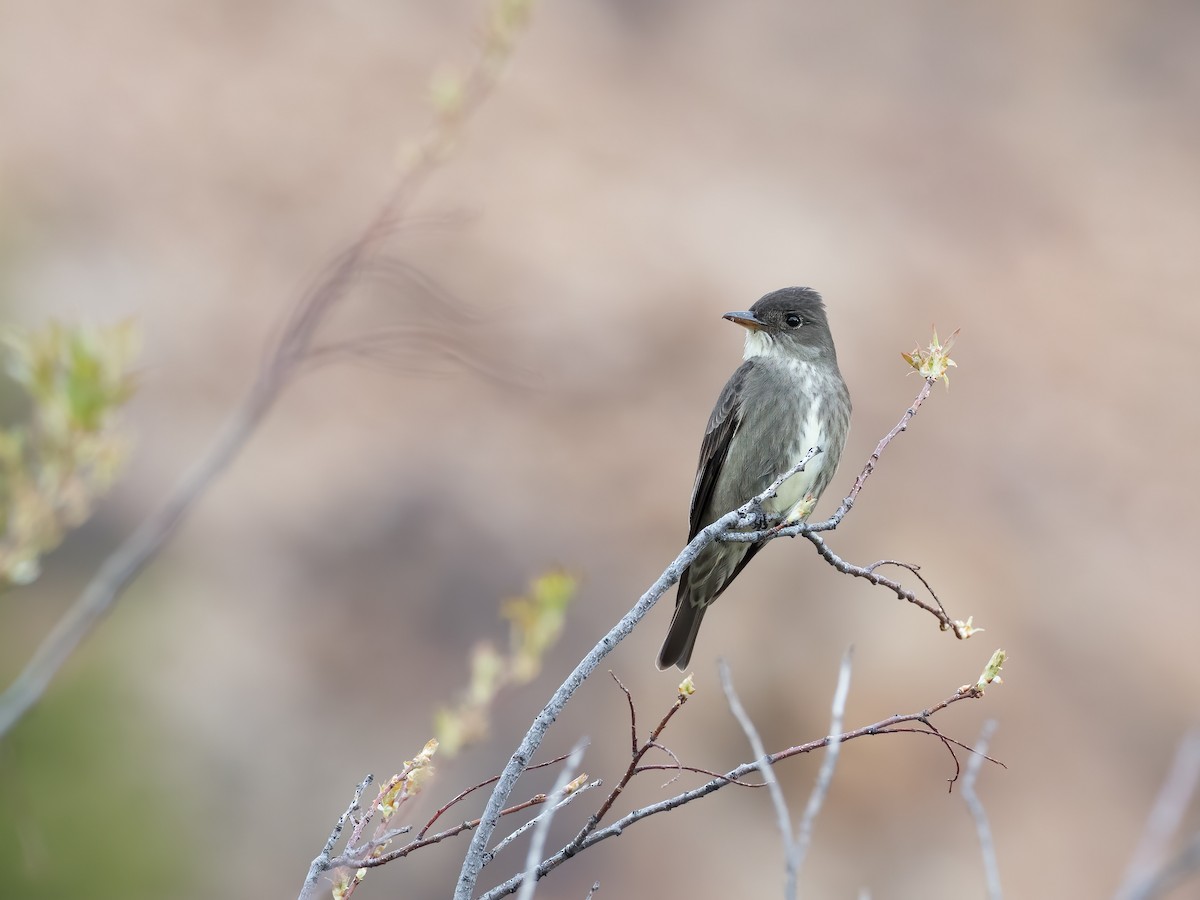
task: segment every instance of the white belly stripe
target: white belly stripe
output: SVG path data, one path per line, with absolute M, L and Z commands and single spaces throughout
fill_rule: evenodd
M 783 483 L 779 488 L 775 499 L 764 504 L 767 510 L 774 515 L 789 512 L 809 494 L 825 463 L 825 453 L 821 452 L 806 463 L 804 471 L 798 473 Z M 796 463 L 813 447 L 826 448 L 824 434 L 820 427 L 818 404 L 814 402 L 797 436 L 797 445 L 798 451 L 795 459 Z M 776 477 L 783 473 L 774 473 Z

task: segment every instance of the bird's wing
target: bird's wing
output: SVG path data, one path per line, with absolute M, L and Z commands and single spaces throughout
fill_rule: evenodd
M 689 541 L 703 528 L 712 522 L 710 516 L 722 516 L 730 510 L 709 510 L 715 487 L 727 458 L 732 440 L 741 423 L 741 401 L 747 378 L 754 364 L 748 360 L 736 370 L 724 387 L 711 414 L 702 443 L 691 503 L 690 514 Z

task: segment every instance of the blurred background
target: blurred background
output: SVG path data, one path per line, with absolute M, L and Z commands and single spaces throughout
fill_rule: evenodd
M 580 595 L 539 679 L 498 698 L 492 737 L 440 766 L 411 814 L 419 822 L 460 789 L 498 771 L 554 687 L 680 550 L 701 430 L 719 389 L 740 359 L 742 332 L 719 317 L 784 284 L 822 290 L 856 412 L 842 470 L 818 511 L 827 513 L 918 390 L 899 353 L 961 326 L 952 390 L 937 389 L 908 432 L 895 442 L 831 546 L 855 563 L 891 558 L 919 563 L 952 614 L 987 629 L 966 644 L 938 631 L 933 617 L 820 562 L 806 542 L 779 542 L 763 552 L 710 614 L 693 662 L 698 691 L 664 739 L 685 764 L 724 770 L 752 755 L 721 694 L 714 661 L 727 658 L 743 701 L 773 750 L 824 735 L 840 656 L 856 646 L 848 726 L 927 707 L 975 678 L 996 646 L 1010 652 L 1004 685 L 935 719 L 946 734 L 972 744 L 987 717 L 1000 722 L 978 789 L 991 817 L 1003 886 L 1011 897 L 1107 896 L 1116 888 L 1180 736 L 1200 718 L 1195 553 L 1200 195 L 1200 6 L 1190 2 L 818 3 L 584 2 L 540 4 L 502 80 L 424 192 L 391 249 L 453 296 L 460 316 L 445 317 L 402 277 L 368 280 L 330 328 L 345 335 L 414 324 L 471 361 L 462 366 L 416 346 L 401 364 L 324 367 L 294 384 L 226 475 L 0 749 L 0 892 L 25 897 L 292 896 L 362 774 L 396 772 L 432 734 L 432 714 L 465 686 L 471 646 L 507 637 L 498 604 L 557 564 L 581 577 Z M 472 61 L 486 14 L 482 2 L 212 0 L 207 3 L 0 1 L 0 310 L 9 322 L 138 320 L 145 337 L 140 389 L 125 418 L 136 444 L 126 475 L 95 517 L 50 558 L 39 583 L 0 597 L 0 674 L 7 683 L 102 560 L 199 456 L 247 385 L 289 305 L 366 223 L 394 178 L 401 146 L 427 129 L 429 76 Z M 801 882 L 810 897 L 972 897 L 985 893 L 978 841 L 943 746 L 910 734 L 847 744 Z M 598 880 L 601 896 L 778 896 L 783 857 L 767 794 L 730 788 L 682 811 L 648 820 L 554 872 L 538 896 L 579 898 Z M 632 690 L 645 728 L 671 706 L 679 676 L 652 666 L 673 605 L 669 596 L 582 689 L 542 746 L 545 759 L 590 736 L 585 769 L 614 783 L 629 758 L 626 702 L 603 670 L 611 667 Z M 358 896 L 447 896 L 468 840 L 463 836 L 369 875 Z M 798 816 L 821 760 L 791 759 L 779 771 Z M 623 811 L 703 780 L 687 774 L 665 790 L 658 772 L 642 776 L 618 806 Z M 484 872 L 491 885 L 520 865 L 524 844 Z M 573 834 L 589 805 L 582 797 L 550 836 Z M 554 781 L 546 769 L 521 780 L 517 800 Z

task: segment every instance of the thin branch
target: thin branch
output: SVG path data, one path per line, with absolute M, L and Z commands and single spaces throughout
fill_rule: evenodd
M 536 718 L 510 758 L 495 786 L 464 858 L 453 900 L 471 900 L 496 822 L 518 779 L 528 765 L 548 730 L 578 688 L 645 616 L 705 547 L 719 538 L 730 539 L 736 527 L 764 525 L 763 504 L 784 481 L 802 467 L 815 454 L 811 448 L 804 461 L 782 476 L 765 491 L 708 525 L 696 535 L 637 602 L 584 657 L 555 692 Z M 769 540 L 781 536 L 835 529 L 853 505 L 884 450 L 894 437 L 903 432 L 929 394 L 933 380 L 927 378 L 913 403 L 897 424 L 879 443 L 856 480 L 852 489 L 832 517 L 824 523 L 800 523 L 759 533 L 758 540 Z M 967 635 L 957 623 L 915 598 L 900 595 L 931 612 L 961 639 Z M 886 580 L 877 575 L 869 574 L 878 584 Z
M 928 397 L 936 378 L 928 376 L 913 403 L 894 427 L 880 441 L 855 481 L 851 490 L 830 519 L 835 527 L 854 505 L 858 495 L 875 468 L 887 446 L 901 433 L 907 430 L 908 425 Z
M 361 807 L 361 797 L 366 788 L 373 782 L 374 775 L 368 774 L 357 786 L 351 803 L 339 818 L 320 854 L 313 860 L 302 887 L 299 898 L 303 900 L 311 896 L 321 875 L 330 869 L 330 860 L 333 849 L 340 837 L 346 823 Z
M 975 747 L 976 754 L 969 760 L 963 780 L 962 795 L 967 804 L 974 821 L 980 843 L 989 900 L 1002 900 L 1002 896 L 997 859 L 991 830 L 985 809 L 975 790 L 975 785 L 983 761 L 986 757 L 988 745 L 997 727 L 996 721 L 989 719 L 984 723 Z
M 367 868 L 376 867 L 407 856 L 411 853 L 478 827 L 481 819 L 475 818 L 422 839 L 416 839 L 401 847 L 378 856 L 362 855 L 375 849 L 370 843 L 360 848 L 349 848 L 342 854 L 330 860 L 330 868 L 342 867 Z M 546 794 L 539 793 L 525 801 L 506 808 L 501 811 L 501 816 L 506 816 L 546 803 Z
M 955 766 L 955 773 L 948 781 L 948 792 L 951 792 L 961 773 L 961 766 L 954 748 L 958 747 L 972 754 L 978 754 L 978 749 L 949 736 L 945 735 L 930 722 L 922 721 L 923 728 L 888 728 L 878 733 L 883 734 L 891 734 L 910 733 L 937 738 L 943 745 L 951 756 Z M 983 754 L 981 758 L 1007 770 L 1006 764 L 991 756 Z
M 927 581 L 912 565 L 888 560 L 880 561 L 864 567 L 851 564 L 833 552 L 818 532 L 830 530 L 831 518 L 822 522 L 788 524 L 757 531 L 726 531 L 717 538 L 725 542 L 753 543 L 780 537 L 803 536 L 813 544 L 819 555 L 838 571 L 856 577 L 865 579 L 874 585 L 884 587 L 895 593 L 897 597 L 925 610 L 937 618 L 943 631 L 953 631 L 960 640 L 970 635 L 968 629 L 961 623 L 952 619 Z M 878 574 L 875 570 L 882 564 L 895 564 L 913 571 L 929 591 L 934 600 L 934 606 L 922 600 L 913 592 L 898 582 Z
M 553 805 L 540 815 L 528 848 L 521 889 L 518 895 L 518 900 L 532 900 L 537 884 L 537 868 L 543 852 L 550 825 L 557 807 Z M 578 742 L 572 750 L 566 763 L 557 778 L 548 796 L 548 800 L 555 804 L 562 799 L 580 763 L 586 743 L 586 739 Z
M 1164 896 L 1200 869 L 1200 832 L 1196 832 L 1179 853 L 1130 895 L 1131 900 L 1152 900 Z
M 419 188 L 445 159 L 463 125 L 493 89 L 504 61 L 511 52 L 514 33 L 524 22 L 525 11 L 511 9 L 494 11 L 479 53 L 456 93 L 458 100 L 452 110 L 444 108 L 357 239 L 337 255 L 299 301 L 293 305 L 245 398 L 234 410 L 205 455 L 141 524 L 107 557 L 78 598 L 54 626 L 17 677 L 0 696 L 0 738 L 37 702 L 68 658 L 112 608 L 123 591 L 162 548 L 215 479 L 233 461 L 310 353 L 317 332 L 332 310 L 348 296 L 362 271 L 369 269 L 386 239 L 393 234 Z
M 1156 895 L 1150 890 L 1157 880 L 1157 869 L 1169 843 L 1177 832 L 1200 784 L 1200 728 L 1193 728 L 1180 740 L 1170 770 L 1161 787 L 1121 886 L 1115 896 L 1120 900 L 1141 900 Z
M 768 754 L 758 732 L 736 693 L 727 663 L 722 659 L 718 664 L 720 680 L 729 706 L 747 738 L 757 761 L 757 766 L 769 791 L 777 822 L 777 827 L 782 837 L 785 857 L 785 900 L 794 900 L 796 893 L 796 874 L 798 870 L 797 845 L 793 836 L 790 813 L 780 784 L 775 774 Z
M 635 736 L 630 761 L 625 772 L 596 812 L 590 816 L 571 843 L 571 846 L 579 846 L 594 829 L 608 812 L 634 776 L 640 771 L 639 764 L 649 750 L 654 746 L 662 749 L 657 740 L 675 714 L 687 702 L 689 695 L 681 692 L 677 696 L 675 702 L 652 731 L 645 743 L 639 746 Z M 633 697 L 614 674 L 614 679 L 625 693 L 633 715 Z
M 631 692 L 621 681 L 612 670 L 608 670 L 610 675 L 624 694 L 626 698 L 630 713 L 631 741 L 631 756 L 638 756 L 638 748 L 636 711 Z
M 918 565 L 897 560 L 886 559 L 878 561 L 865 568 L 870 572 L 884 565 L 890 565 L 904 568 L 913 573 L 921 582 L 937 603 L 939 607 L 944 609 L 939 598 L 928 581 L 921 573 L 921 567 Z
M 489 852 L 489 861 L 496 857 L 514 841 L 531 828 L 535 826 L 544 812 L 524 823 L 496 844 Z M 581 786 L 568 795 L 552 808 L 555 812 L 572 803 L 581 795 L 603 785 L 603 780 L 597 779 Z
M 376 803 L 370 804 L 365 813 L 354 821 L 354 827 L 342 853 L 335 858 L 330 855 L 347 822 L 360 807 L 361 793 L 373 782 L 373 775 L 368 775 L 358 787 L 351 805 L 338 821 L 322 853 L 314 859 L 299 897 L 303 900 L 310 898 L 321 874 L 341 866 L 369 867 L 391 859 L 405 856 L 413 851 L 453 836 L 474 827 L 479 820 L 466 822 L 428 838 L 427 833 L 434 823 L 451 808 L 478 789 L 496 781 L 496 775 L 462 791 L 436 811 L 416 835 L 413 841 L 386 857 L 371 857 L 377 850 L 387 846 L 396 838 L 411 831 L 413 826 L 406 825 L 386 832 L 362 843 L 362 833 L 370 823 L 378 808 Z M 504 816 L 544 802 L 545 795 L 537 795 L 529 801 L 504 811 Z M 560 807 L 574 801 L 578 795 L 601 785 L 599 780 L 579 788 L 558 805 Z M 493 856 L 509 842 L 537 821 L 537 816 L 519 828 L 492 851 Z M 381 797 L 411 770 L 409 766 L 401 773 L 394 776 L 380 790 Z M 528 767 L 532 770 L 554 765 L 567 759 L 570 753 Z M 381 862 L 364 862 L 370 858 Z M 351 882 L 351 891 L 357 882 Z
M 380 787 L 375 800 L 368 807 L 366 811 L 358 820 L 346 844 L 344 855 L 351 853 L 357 854 L 364 831 L 373 819 L 376 813 L 380 811 L 380 800 L 397 786 L 404 777 L 411 773 L 411 767 L 406 766 L 403 772 L 395 774 Z M 369 852 L 381 844 L 372 841 L 370 846 L 363 851 L 363 854 Z
M 678 773 L 676 777 L 663 784 L 664 789 L 678 779 L 678 774 L 689 773 L 699 774 L 712 778 L 725 778 L 725 775 L 706 768 L 687 765 L 678 762 L 673 752 L 667 751 L 676 761 L 676 765 L 654 764 L 638 766 L 635 770 L 635 774 L 650 771 L 672 771 Z M 732 783 L 742 787 L 753 788 L 760 788 L 767 787 L 766 782 L 748 782 L 735 779 Z
M 462 791 L 435 812 L 416 835 L 417 839 L 422 839 L 437 820 L 451 808 L 475 791 L 481 788 L 496 782 L 500 776 L 496 775 L 489 778 Z M 528 766 L 530 771 L 553 765 L 566 759 L 570 754 L 566 753 L 541 763 Z
M 838 680 L 831 708 L 830 738 L 824 758 L 798 830 L 794 855 L 794 868 L 788 871 L 788 881 L 791 891 L 789 897 L 795 897 L 797 876 L 810 847 L 813 827 L 831 785 L 841 745 L 840 733 L 842 728 L 850 681 L 853 646 L 845 651 L 839 670 Z
M 631 812 L 607 826 L 593 831 L 578 846 L 574 840 L 543 861 L 537 868 L 538 877 L 542 877 L 582 851 L 610 838 L 621 835 L 629 826 L 648 817 L 673 810 L 713 793 L 760 769 L 759 759 L 740 765 L 698 787 Z M 909 722 L 922 722 L 955 703 L 969 699 L 978 699 L 984 696 L 983 691 L 974 686 L 966 686 L 939 703 L 918 712 L 894 715 L 875 723 L 833 736 L 829 736 L 771 754 L 768 761 L 774 765 L 787 758 L 828 746 L 832 739 L 842 744 L 854 739 L 887 733 L 889 728 Z M 479 900 L 495 900 L 513 894 L 519 889 L 523 875 L 516 875 L 480 896 Z
M 384 832 L 372 838 L 365 849 L 373 849 L 390 844 L 395 838 L 412 832 L 412 825 L 405 825 Z M 357 844 L 351 844 L 350 847 L 357 847 Z
M 936 607 L 919 598 L 916 594 L 899 583 L 878 574 L 874 570 L 876 563 L 869 567 L 860 567 L 847 562 L 832 551 L 818 534 L 807 532 L 803 535 L 816 547 L 818 554 L 840 572 L 856 577 L 864 578 L 875 585 L 884 587 L 894 592 L 896 596 L 929 612 L 939 620 L 943 631 L 949 630 L 962 640 L 968 634 L 962 624 L 952 620 L 932 590 L 930 592 L 934 599 Z M 925 579 L 918 575 L 924 584 Z

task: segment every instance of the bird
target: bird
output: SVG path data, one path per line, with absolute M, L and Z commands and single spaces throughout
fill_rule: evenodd
M 840 371 L 823 300 L 818 292 L 808 287 L 788 287 L 766 294 L 747 311 L 725 313 L 723 318 L 746 328 L 743 361 L 722 389 L 708 421 L 701 447 L 689 512 L 689 541 L 709 524 L 761 493 L 815 448 L 804 469 L 783 482 L 772 499 L 762 504 L 766 513 L 796 521 L 805 521 L 836 472 L 850 427 L 851 399 Z M 687 669 L 705 613 L 765 544 L 761 542 L 713 542 L 702 550 L 680 577 L 674 615 L 657 660 L 657 667 Z

